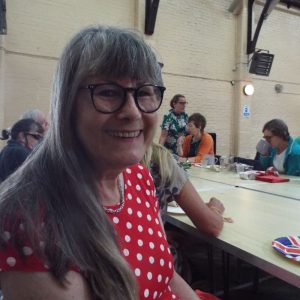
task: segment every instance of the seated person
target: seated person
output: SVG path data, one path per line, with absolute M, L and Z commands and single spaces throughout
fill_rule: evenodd
M 2 150 L 0 154 L 0 181 L 4 180 L 18 168 L 25 160 L 42 137 L 44 131 L 40 124 L 36 122 L 32 119 L 22 119 L 14 124 L 10 131 L 2 131 L 2 139 L 7 139 L 11 137 L 8 141 L 6 146 Z
M 260 154 L 260 159 L 263 169 L 265 170 L 270 167 L 273 167 L 280 173 L 288 175 L 300 176 L 300 145 L 294 141 L 294 140 L 290 135 L 288 130 L 288 126 L 282 120 L 278 119 L 272 119 L 264 125 L 262 132 L 264 136 L 263 137 L 265 141 L 265 146 L 261 140 L 257 146 L 257 150 Z M 268 143 L 272 146 L 271 150 L 269 150 Z
M 214 144 L 213 139 L 210 134 L 204 132 L 206 124 L 206 120 L 204 116 L 199 113 L 193 113 L 188 119 L 188 127 L 189 135 L 184 138 L 179 138 L 177 145 L 178 149 L 178 153 L 181 157 L 178 161 L 184 161 L 188 160 L 192 163 L 200 163 L 203 159 L 206 154 L 214 155 Z

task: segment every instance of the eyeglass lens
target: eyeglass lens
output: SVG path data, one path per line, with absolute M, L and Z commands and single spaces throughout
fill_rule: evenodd
M 96 109 L 101 112 L 108 112 L 106 113 L 114 112 L 120 109 L 126 99 L 127 90 L 130 90 L 117 85 L 111 84 L 104 84 L 95 87 L 93 91 L 93 101 Z M 134 90 L 134 96 L 138 107 L 141 111 L 146 112 L 153 112 L 158 109 L 161 103 L 162 99 L 162 92 L 159 87 L 151 85 L 144 85 Z

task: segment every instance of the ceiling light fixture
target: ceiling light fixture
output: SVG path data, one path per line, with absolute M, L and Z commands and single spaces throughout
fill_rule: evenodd
M 245 95 L 250 96 L 252 96 L 254 92 L 254 88 L 253 84 L 249 83 L 247 84 L 243 87 L 243 91 Z

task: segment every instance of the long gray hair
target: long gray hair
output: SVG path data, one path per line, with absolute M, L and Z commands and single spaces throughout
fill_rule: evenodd
M 22 242 L 18 237 L 20 223 L 24 227 L 27 238 L 31 243 L 37 256 L 47 263 L 51 271 L 60 282 L 64 284 L 66 272 L 75 266 L 81 270 L 88 282 L 94 299 L 136 299 L 138 294 L 134 277 L 126 261 L 122 258 L 114 229 L 100 204 L 99 197 L 96 187 L 96 180 L 93 176 L 91 163 L 77 137 L 76 129 L 75 100 L 79 85 L 89 76 L 98 75 L 105 79 L 115 80 L 122 79 L 144 80 L 153 84 L 162 85 L 161 69 L 154 53 L 138 33 L 118 28 L 98 25 L 86 28 L 76 34 L 64 49 L 55 74 L 51 107 L 51 120 L 48 134 L 37 150 L 14 174 L 0 185 L 0 215 L 1 245 L 4 246 L 6 242 L 3 232 L 9 229 L 12 236 L 11 240 L 22 257 Z M 39 242 L 43 240 L 45 247 L 40 247 Z

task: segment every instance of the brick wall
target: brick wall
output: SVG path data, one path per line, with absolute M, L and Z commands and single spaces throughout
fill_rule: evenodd
M 254 156 L 256 143 L 261 134 L 261 129 L 264 123 L 274 117 L 282 118 L 288 123 L 291 134 L 300 135 L 300 62 L 299 58 L 300 48 L 300 35 L 295 28 L 300 28 L 300 16 L 298 12 L 285 9 L 275 9 L 263 25 L 256 47 L 270 50 L 275 56 L 270 76 L 265 78 L 247 73 L 246 36 L 246 21 L 247 17 L 246 4 L 240 15 L 234 15 L 228 11 L 232 0 L 217 0 L 213 1 L 197 0 L 161 0 L 159 7 L 154 36 L 144 36 L 155 49 L 164 65 L 163 76 L 167 89 L 164 102 L 160 111 L 160 123 L 164 114 L 169 108 L 169 100 L 176 93 L 183 93 L 189 102 L 187 113 L 200 112 L 207 117 L 207 131 L 217 132 L 217 152 L 221 154 L 237 154 L 249 157 Z M 92 0 L 88 1 L 38 0 L 8 0 L 7 5 L 7 16 L 8 34 L 0 37 L 0 108 L 0 128 L 11 126 L 23 111 L 33 107 L 37 107 L 48 113 L 52 77 L 57 59 L 64 45 L 73 33 L 83 26 L 94 23 L 110 24 L 136 28 L 143 31 L 145 0 Z M 242 94 L 242 88 L 246 81 L 252 81 L 255 87 L 255 94 L 249 98 Z M 241 115 L 244 104 L 250 107 L 250 115 L 247 119 Z M 256 4 L 254 22 L 258 19 L 262 7 Z M 278 94 L 274 88 L 275 84 L 283 84 L 283 92 Z M 156 138 L 160 135 L 158 127 Z

